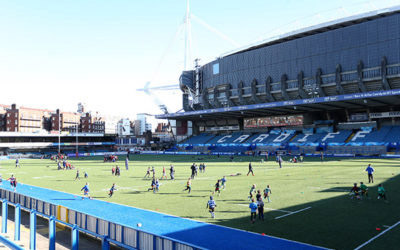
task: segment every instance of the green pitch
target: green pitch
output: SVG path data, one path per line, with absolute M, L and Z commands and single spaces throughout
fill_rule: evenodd
M 19 182 L 81 195 L 80 188 L 89 181 L 92 198 L 103 200 L 227 226 L 336 249 L 353 249 L 386 229 L 400 220 L 400 199 L 398 191 L 400 190 L 400 160 L 390 159 L 353 159 L 341 160 L 333 159 L 323 162 L 306 158 L 304 163 L 294 163 L 284 162 L 281 170 L 275 161 L 261 162 L 261 158 L 245 157 L 236 157 L 232 163 L 228 157 L 214 157 L 172 156 L 132 155 L 129 170 L 125 170 L 123 157 L 116 163 L 103 163 L 103 158 L 84 158 L 70 161 L 80 172 L 80 180 L 75 180 L 76 170 L 57 170 L 55 161 L 45 160 L 20 160 L 21 168 L 15 168 L 14 161 L 0 161 L 0 171 L 4 180 L 13 173 Z M 249 190 L 252 184 L 256 184 L 258 189 L 263 190 L 268 183 L 272 190 L 271 203 L 265 203 L 265 221 L 257 220 L 255 224 L 250 223 L 248 203 Z M 398 247 L 400 232 L 400 224 L 367 245 L 362 249 L 393 249 Z M 214 195 L 217 204 L 216 218 L 212 219 L 206 208 L 206 204 L 217 180 L 225 175 L 227 179 L 227 186 L 220 196 Z M 168 180 L 161 180 L 160 192 L 155 194 L 146 190 L 150 187 L 151 179 L 143 179 L 148 166 L 155 166 L 156 177 L 161 178 L 163 165 L 167 168 Z M 351 200 L 348 193 L 353 183 L 365 182 L 369 188 L 369 199 Z M 192 192 L 189 194 L 183 190 L 191 173 L 190 166 L 193 162 L 206 164 L 206 173 L 200 173 L 192 182 Z M 368 184 L 365 168 L 369 162 L 375 169 L 375 184 Z M 387 190 L 388 202 L 377 200 L 377 186 L 381 182 Z M 121 169 L 121 177 L 112 176 L 111 167 L 118 164 Z M 253 162 L 255 176 L 246 176 L 249 161 Z M 175 180 L 170 181 L 168 168 L 171 163 L 175 168 Z M 116 182 L 117 190 L 112 198 L 108 198 L 107 191 Z M 88 179 L 82 178 L 85 171 L 90 175 Z

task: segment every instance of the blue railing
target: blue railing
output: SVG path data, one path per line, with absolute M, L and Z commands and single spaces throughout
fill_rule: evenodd
M 0 235 L 0 243 L 1 243 L 11 249 L 21 250 L 25 249 L 23 248 L 17 244 L 12 241 L 11 241 L 8 239 Z
M 374 78 L 381 77 L 381 69 L 377 67 L 373 68 L 371 68 L 363 70 L 363 78 L 369 79 L 370 78 Z
M 334 83 L 336 81 L 336 77 L 335 74 L 326 74 L 328 75 L 323 75 L 321 76 L 322 82 L 323 84 Z
M 387 74 L 390 75 L 395 75 L 400 74 L 400 65 L 388 65 L 387 68 Z
M 274 91 L 281 90 L 281 84 L 279 83 L 272 83 L 271 86 L 271 91 Z
M 293 80 L 291 81 L 287 81 L 287 89 L 298 88 L 298 82 L 297 80 Z
M 341 73 L 342 81 L 356 81 L 358 79 L 358 75 L 357 71 L 348 71 L 350 72 L 345 72 Z
M 126 245 L 124 242 L 124 234 L 122 231 L 119 238 L 122 239 L 122 242 L 115 239 L 111 239 L 109 235 L 110 230 L 106 230 L 107 234 L 98 233 L 99 223 L 97 218 L 96 221 L 96 232 L 85 229 L 76 224 L 72 224 L 58 219 L 54 216 L 55 212 L 52 208 L 53 204 L 48 204 L 48 210 L 44 208 L 47 203 L 37 200 L 34 205 L 33 198 L 30 199 L 31 207 L 35 207 L 36 209 L 27 208 L 18 203 L 12 202 L 6 199 L 1 199 L 2 205 L 2 233 L 7 233 L 8 204 L 15 207 L 15 225 L 14 240 L 20 240 L 21 209 L 30 212 L 30 249 L 36 249 L 36 219 L 37 215 L 49 219 L 49 249 L 54 250 L 55 248 L 56 222 L 71 228 L 71 249 L 77 250 L 79 245 L 79 232 L 85 233 L 101 240 L 103 250 L 108 250 L 110 247 L 110 243 L 114 244 L 125 249 L 147 249 L 151 246 L 151 249 L 190 249 L 195 250 L 204 248 L 164 236 L 157 235 L 143 230 L 131 229 L 134 234 L 134 240 L 130 240 Z M 13 193 L 12 191 L 2 189 L 11 193 Z M 14 242 L 9 241 L 8 244 L 12 244 Z M 130 228 L 124 226 L 125 230 Z M 46 215 L 47 210 L 50 213 Z M 40 213 L 38 210 L 44 211 Z M 39 201 L 42 204 L 39 206 Z

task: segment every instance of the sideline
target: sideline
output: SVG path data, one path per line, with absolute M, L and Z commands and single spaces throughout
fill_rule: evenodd
M 273 211 L 278 211 L 286 213 L 293 213 L 292 211 L 277 209 L 270 208 L 264 207 L 264 209 L 265 209 Z M 236 205 L 247 207 L 250 205 L 248 204 L 238 204 Z
M 275 219 L 279 219 L 287 216 L 301 212 L 305 210 L 307 210 L 311 208 L 312 207 L 306 207 L 306 208 L 295 211 L 281 216 L 275 217 Z
M 360 249 L 371 242 L 387 232 L 388 231 L 400 224 L 400 221 L 399 221 L 393 225 L 389 227 L 385 230 L 380 233 L 364 243 L 354 249 L 354 250 L 358 250 Z

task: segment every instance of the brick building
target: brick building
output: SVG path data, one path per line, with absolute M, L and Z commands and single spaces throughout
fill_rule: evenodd
M 6 131 L 15 132 L 26 132 L 30 133 L 35 132 L 40 132 L 44 131 L 44 117 L 48 117 L 52 111 L 43 109 L 38 109 L 23 107 L 17 108 L 16 104 L 12 104 L 11 107 L 6 110 L 5 117 L 5 125 Z
M 82 114 L 71 112 L 62 112 L 58 109 L 55 111 L 44 109 L 39 109 L 24 107 L 17 107 L 16 103 L 10 106 L 0 104 L 0 131 L 35 133 L 42 132 L 59 131 L 59 125 L 62 132 L 76 132 L 78 127 L 78 132 L 91 133 L 98 133 L 105 134 L 105 120 L 101 117 L 93 116 L 89 113 Z
M 156 132 L 168 132 L 169 126 L 167 123 L 158 123 L 156 128 L 155 131 Z
M 11 106 L 5 105 L 0 104 L 0 131 L 5 131 L 6 129 L 6 117 L 7 109 L 11 108 L 9 107 Z
M 101 117 L 97 117 L 93 116 L 89 113 L 85 113 L 81 118 L 81 131 L 84 133 L 100 133 L 104 134 L 105 130 L 105 122 L 103 118 Z
M 62 130 L 60 131 L 76 132 L 78 125 L 78 132 L 79 130 L 80 121 L 81 115 L 78 113 L 66 112 L 62 112 L 58 109 L 57 108 L 56 112 L 51 115 L 51 130 L 55 131 Z

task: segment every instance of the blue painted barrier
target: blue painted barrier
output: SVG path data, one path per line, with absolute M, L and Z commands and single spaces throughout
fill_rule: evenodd
M 20 232 L 21 216 L 21 206 L 20 204 L 16 204 L 15 209 L 15 228 L 14 239 L 15 241 L 19 241 L 20 239 Z
M 157 240 L 167 240 L 171 242 L 172 249 L 176 249 L 176 245 L 178 244 L 182 247 L 190 247 L 188 248 L 180 248 L 183 249 L 191 249 L 196 250 L 205 249 L 200 247 L 171 238 L 163 236 L 159 236 L 148 232 L 140 231 L 135 229 L 138 234 L 136 243 L 137 243 L 136 247 L 131 246 L 123 243 L 116 240 L 111 239 L 106 235 L 102 235 L 82 228 L 75 224 L 71 224 L 55 218 L 54 216 L 50 216 L 32 209 L 21 206 L 21 204 L 11 202 L 6 199 L 2 199 L 3 205 L 2 207 L 8 211 L 8 209 L 3 207 L 8 207 L 8 205 L 12 205 L 19 208 L 19 214 L 21 209 L 30 212 L 30 249 L 36 249 L 36 227 L 37 217 L 35 216 L 40 216 L 49 219 L 49 249 L 55 249 L 55 233 L 56 235 L 55 224 L 56 222 L 67 226 L 71 228 L 71 249 L 78 250 L 79 248 L 79 232 L 83 232 L 98 238 L 102 241 L 102 249 L 105 250 L 110 248 L 110 243 L 114 244 L 125 249 L 134 250 L 141 249 L 140 246 L 139 234 L 148 235 L 153 237 L 153 241 L 157 242 Z M 38 208 L 38 202 L 30 200 L 29 204 L 31 208 Z M 14 249 L 24 249 L 7 239 L 4 240 L 8 240 L 9 244 L 14 244 L 12 248 L 15 246 L 19 247 Z M 7 224 L 8 224 L 3 221 L 7 221 L 7 217 L 3 217 L 2 225 Z M 152 249 L 159 249 L 154 244 Z M 16 224 L 16 227 L 20 227 L 20 219 L 19 221 L 19 225 Z M 164 249 L 163 247 L 160 249 Z
M 36 211 L 34 210 L 32 210 L 30 214 L 30 248 L 31 250 L 35 250 L 36 248 L 36 224 L 37 220 L 36 215 Z
M 107 244 L 114 244 L 125 249 L 143 249 L 168 250 L 173 249 L 186 250 L 209 249 L 222 249 L 227 248 L 232 249 L 245 248 L 250 244 L 255 248 L 264 249 L 266 245 L 268 249 L 324 249 L 320 247 L 269 236 L 265 236 L 240 230 L 186 219 L 178 217 L 126 206 L 95 200 L 86 199 L 70 194 L 23 184 L 17 192 L 10 186 L 8 181 L 4 181 L 0 188 L 0 197 L 8 200 L 8 204 L 15 206 L 15 203 L 21 203 L 21 209 L 29 211 L 35 210 L 36 215 L 46 218 L 53 216 L 58 216 L 55 221 L 71 228 L 75 227 L 79 231 L 94 236 L 102 241 L 102 249 L 107 249 Z M 217 240 L 213 237 L 217 234 L 223 236 L 225 240 Z M 112 211 L 112 213 L 105 213 L 105 211 Z
M 49 250 L 55 250 L 56 236 L 56 221 L 54 216 L 50 216 L 49 221 Z
M 7 226 L 8 210 L 8 201 L 5 199 L 1 200 L 3 201 L 2 210 L 2 233 L 7 233 Z
M 4 237 L 0 235 L 0 242 L 6 246 L 11 249 L 18 250 L 22 250 L 25 249 L 15 243 Z

